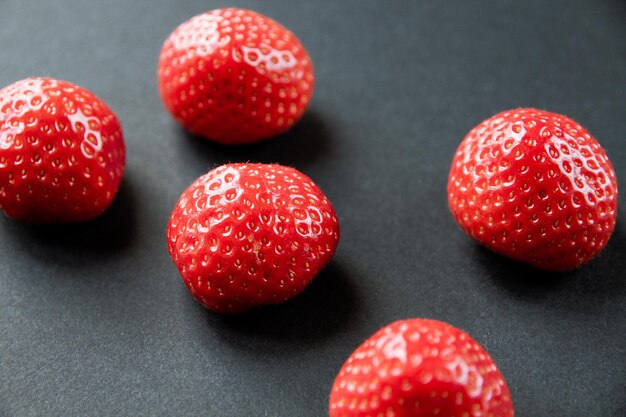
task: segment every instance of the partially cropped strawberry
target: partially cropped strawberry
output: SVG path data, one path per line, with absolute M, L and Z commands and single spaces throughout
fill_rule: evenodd
M 15 83 L 0 90 L 0 208 L 10 217 L 30 223 L 78 222 L 95 218 L 104 212 L 112 202 L 119 188 L 125 165 L 125 148 L 121 127 L 115 115 L 106 104 L 86 89 L 70 83 L 47 78 L 30 78 Z
M 313 67 L 309 55 L 295 35 L 274 20 L 249 10 L 232 8 L 213 10 L 194 17 L 180 25 L 167 39 L 162 48 L 158 65 L 158 84 L 162 99 L 166 108 L 184 128 L 193 133 L 225 144 L 243 144 L 269 138 L 287 130 L 298 121 L 303 114 L 312 96 L 314 81 Z
M 514 409 L 506 381 L 487 352 L 466 333 L 444 322 L 425 319 L 409 319 L 395 322 L 381 329 L 355 350 L 342 367 L 333 385 L 330 397 L 329 410 L 330 417 L 372 417 L 383 416 L 406 417 L 514 417 Z
M 339 236 L 339 225 L 334 209 L 326 197 L 311 179 L 293 168 L 268 164 L 229 164 L 218 167 L 196 180 L 181 196 L 170 218 L 167 234 L 169 251 L 192 295 L 204 306 L 219 313 L 238 313 L 256 306 L 280 303 L 298 295 L 331 259 L 337 247 Z
M 545 270 L 566 272 L 587 263 L 605 247 L 614 229 L 617 212 L 617 181 L 612 165 L 601 146 L 582 126 L 565 116 L 535 109 L 516 109 L 497 114 L 472 129 L 460 145 L 453 160 L 448 183 L 449 206 L 456 220 L 466 232 L 480 243 L 496 252 Z

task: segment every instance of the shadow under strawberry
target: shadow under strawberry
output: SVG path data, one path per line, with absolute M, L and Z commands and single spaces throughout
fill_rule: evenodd
M 136 228 L 136 204 L 133 184 L 129 178 L 125 177 L 115 199 L 110 207 L 99 217 L 90 221 L 72 224 L 46 224 L 40 225 L 26 224 L 1 216 L 0 224 L 5 242 L 18 249 L 19 253 L 27 254 L 36 260 L 43 263 L 89 269 L 96 264 L 120 254 L 134 241 L 136 241 L 134 232 Z
M 214 166 L 232 162 L 251 162 L 276 163 L 301 169 L 314 164 L 318 159 L 326 157 L 331 152 L 333 139 L 327 118 L 309 110 L 297 124 L 287 132 L 273 138 L 254 143 L 241 145 L 223 145 L 192 134 L 178 127 L 179 135 L 185 137 L 180 141 L 184 144 L 183 157 L 191 163 L 195 169 L 196 176 L 204 173 Z
M 220 315 L 204 309 L 189 296 L 189 303 L 196 304 L 195 312 L 200 316 L 204 316 L 212 333 L 217 333 L 220 340 L 246 350 L 254 351 L 258 354 L 270 356 L 284 353 L 286 349 L 295 351 L 308 350 L 313 345 L 324 343 L 335 334 L 347 331 L 354 322 L 358 320 L 361 310 L 356 292 L 350 275 L 337 261 L 331 261 L 300 295 L 282 304 L 266 306 L 235 315 Z M 216 343 L 212 336 L 210 344 Z
M 581 311 L 587 311 L 610 302 L 613 298 L 622 296 L 626 290 L 626 281 L 622 278 L 626 268 L 626 237 L 622 222 L 618 222 L 614 232 L 608 244 L 600 254 L 589 263 L 573 271 L 564 273 L 549 272 L 536 269 L 528 265 L 497 254 L 482 246 L 474 244 L 472 255 L 498 289 L 513 294 L 515 297 L 534 302 L 544 302 L 555 308 L 561 307 Z

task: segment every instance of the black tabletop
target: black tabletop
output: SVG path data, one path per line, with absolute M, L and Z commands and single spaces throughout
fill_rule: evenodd
M 622 183 L 626 184 L 626 2 L 621 0 L 499 1 L 239 1 L 235 5 L 254 9 L 277 20 L 295 32 L 309 51 L 316 69 L 316 92 L 305 118 L 290 132 L 269 142 L 231 149 L 188 136 L 163 109 L 156 88 L 156 62 L 162 42 L 177 25 L 197 13 L 235 3 L 224 1 L 174 0 L 41 1 L 5 0 L 0 1 L 0 82 L 2 86 L 30 76 L 50 76 L 83 85 L 105 100 L 119 116 L 126 134 L 127 168 L 119 195 L 110 210 L 98 220 L 82 225 L 35 227 L 0 218 L 0 416 L 24 416 L 325 416 L 332 381 L 347 356 L 375 330 L 399 318 L 426 317 L 446 321 L 467 331 L 491 353 L 509 383 L 518 416 L 626 416 L 626 217 L 621 209 L 616 230 L 604 252 L 584 268 L 562 276 L 541 273 L 495 255 L 472 242 L 455 223 L 447 208 L 446 183 L 452 155 L 465 133 L 482 120 L 504 109 L 530 106 L 565 114 L 583 124 L 604 146 Z M 231 161 L 276 162 L 296 167 L 314 179 L 332 200 L 340 219 L 342 236 L 335 258 L 304 293 L 286 304 L 226 318 L 204 310 L 188 293 L 166 249 L 165 226 L 178 196 L 194 179 L 219 164 Z

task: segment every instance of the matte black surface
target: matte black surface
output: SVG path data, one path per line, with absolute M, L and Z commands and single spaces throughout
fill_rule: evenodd
M 579 271 L 564 275 L 545 275 L 482 250 L 463 234 L 448 212 L 445 188 L 452 154 L 467 131 L 486 117 L 511 107 L 532 106 L 566 114 L 583 124 L 605 147 L 622 184 L 626 186 L 626 2 L 620 0 L 580 1 L 293 1 L 97 0 L 55 1 L 0 0 L 0 86 L 31 76 L 52 76 L 85 86 L 109 103 L 123 123 L 128 152 L 127 169 L 121 192 L 110 211 L 96 222 L 66 227 L 30 227 L 0 217 L 0 416 L 158 415 L 163 416 L 327 416 L 327 398 L 334 377 L 349 353 L 378 328 L 400 318 L 429 317 L 446 321 L 469 332 L 492 354 L 508 381 L 519 417 L 626 416 L 626 197 L 622 192 L 617 230 L 602 255 Z M 293 165 L 313 178 L 329 196 L 341 218 L 342 238 L 335 259 L 302 295 L 287 304 L 225 319 L 202 309 L 188 293 L 167 253 L 164 228 L 178 196 L 193 180 L 221 162 L 252 160 Z M 242 148 L 216 146 L 185 134 L 162 108 L 156 87 L 156 62 L 162 42 L 176 26 L 194 14 L 229 4 L 252 8 L 285 24 L 298 35 L 315 61 L 316 93 L 306 117 L 290 133 L 272 141 Z

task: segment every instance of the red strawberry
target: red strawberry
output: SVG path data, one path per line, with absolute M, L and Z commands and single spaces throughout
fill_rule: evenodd
M 125 148 L 121 127 L 115 115 L 106 104 L 86 89 L 67 82 L 46 78 L 31 78 L 14 83 L 0 91 L 0 208 L 10 217 L 30 223 L 77 222 L 92 219 L 103 213 L 113 201 L 121 182 L 125 161 Z
M 466 232 L 480 243 L 494 251 L 545 270 L 558 271 L 572 270 L 586 263 L 604 248 L 614 229 L 617 211 L 617 182 L 613 168 L 602 147 L 582 126 L 565 116 L 535 109 L 518 109 L 504 112 L 491 117 L 470 131 L 457 150 L 450 172 L 448 186 L 449 206 L 456 220 Z
M 169 251 L 192 295 L 204 306 L 219 313 L 238 313 L 259 305 L 280 303 L 300 293 L 333 256 L 339 239 L 339 225 L 333 207 L 321 190 L 307 177 L 295 169 L 278 165 L 260 164 L 227 164 L 213 170 L 196 180 L 181 196 L 171 216 L 167 233 Z
M 230 8 L 214 10 L 194 17 L 182 24 L 168 37 L 161 50 L 158 68 L 158 85 L 164 105 L 182 126 L 191 132 L 219 142 L 230 144 L 248 143 L 268 138 L 284 132 L 300 119 L 310 101 L 313 90 L 314 77 L 312 65 L 309 55 L 295 35 L 274 20 L 249 10 Z
M 378 331 L 353 352 L 341 369 L 332 387 L 329 408 L 331 417 L 358 417 L 383 416 L 406 417 L 514 417 L 514 410 L 507 384 L 488 353 L 466 333 L 448 324 L 439 321 L 423 319 L 412 319 L 394 322 Z

